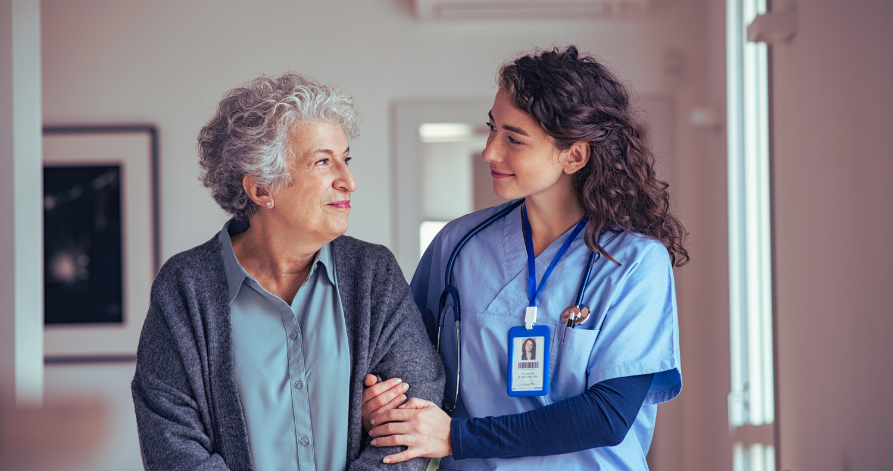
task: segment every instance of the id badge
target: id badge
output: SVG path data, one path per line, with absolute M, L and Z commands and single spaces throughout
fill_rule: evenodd
M 508 353 L 507 394 L 512 397 L 529 396 L 543 396 L 549 394 L 550 329 L 546 325 L 535 325 L 529 330 L 522 326 L 515 326 L 510 329 L 508 335 Z

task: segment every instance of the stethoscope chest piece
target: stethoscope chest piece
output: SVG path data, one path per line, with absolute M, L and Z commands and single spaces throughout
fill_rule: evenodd
M 566 325 L 573 327 L 580 325 L 588 320 L 590 312 L 589 308 L 584 305 L 572 305 L 564 310 L 561 316 L 561 322 Z M 573 321 L 573 326 L 568 322 Z
M 587 306 L 581 304 L 570 306 L 564 310 L 561 316 L 561 321 L 564 325 L 562 336 L 562 344 L 564 344 L 568 327 L 573 328 L 587 321 L 589 317 L 590 311 Z

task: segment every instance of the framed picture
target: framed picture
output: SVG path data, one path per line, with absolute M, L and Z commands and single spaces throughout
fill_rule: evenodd
M 159 267 L 158 180 L 158 142 L 156 128 L 146 125 L 127 126 L 48 126 L 43 129 L 44 243 L 44 346 L 46 363 L 62 362 L 124 360 L 135 358 L 139 336 L 148 308 L 151 283 Z

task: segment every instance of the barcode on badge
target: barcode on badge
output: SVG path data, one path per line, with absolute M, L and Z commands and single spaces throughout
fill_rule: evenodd
M 536 362 L 519 362 L 518 365 L 518 369 L 530 369 L 539 368 L 539 363 L 538 361 Z

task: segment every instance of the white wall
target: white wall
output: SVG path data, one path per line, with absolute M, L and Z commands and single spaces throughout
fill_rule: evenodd
M 0 27 L 11 33 L 0 36 L 0 66 L 3 73 L 0 77 L 0 156 L 0 198 L 7 201 L 14 200 L 14 135 L 12 103 L 14 91 L 12 72 L 13 46 L 11 27 L 13 20 L 12 1 L 6 0 L 0 3 Z M 15 283 L 0 283 L 0 404 L 0 407 L 15 403 L 15 385 L 16 381 L 15 368 Z M 15 281 L 15 233 L 11 225 L 2 225 L 0 231 L 0 279 L 7 281 Z M 14 217 L 15 205 L 4 205 L 0 211 L 0 218 L 8 220 Z
M 353 168 L 360 187 L 353 199 L 350 234 L 376 243 L 391 244 L 391 105 L 397 100 L 489 98 L 495 93 L 494 79 L 497 67 L 518 50 L 571 42 L 602 57 L 641 94 L 665 95 L 674 101 L 678 124 L 672 152 L 679 159 L 670 178 L 680 215 L 691 233 L 693 263 L 677 272 L 685 388 L 679 399 L 661 407 L 654 449 L 649 459 L 657 470 L 730 469 L 730 460 L 724 452 L 725 396 L 728 390 L 728 334 L 725 268 L 724 157 L 709 143 L 723 139 L 685 125 L 692 106 L 724 105 L 707 95 L 707 38 L 722 41 L 722 34 L 708 36 L 707 22 L 716 20 L 707 0 L 653 0 L 651 15 L 641 20 L 513 21 L 419 23 L 412 18 L 407 0 L 378 0 L 313 2 L 260 0 L 253 3 L 230 1 L 43 0 L 42 5 L 43 75 L 43 109 L 45 124 L 108 124 L 146 122 L 159 126 L 161 147 L 162 259 L 209 239 L 226 219 L 197 181 L 195 137 L 225 91 L 259 74 L 291 70 L 310 73 L 353 94 L 364 117 L 360 138 L 352 144 Z M 126 408 L 132 366 L 70 365 L 47 368 L 47 397 L 58 403 L 71 396 L 77 410 L 94 411 L 102 417 L 95 440 L 89 440 L 65 469 L 140 469 L 132 411 Z M 666 50 L 682 51 L 684 71 L 678 81 L 666 76 L 663 58 Z M 57 425 L 54 433 L 78 435 L 75 422 Z M 98 377 L 109 384 L 108 388 L 91 385 Z
M 5 408 L 20 406 L 39 406 L 43 392 L 42 355 L 42 242 L 34 236 L 42 231 L 41 157 L 40 13 L 38 0 L 0 0 L 0 199 L 3 203 L 0 212 L 0 289 L 0 420 Z
M 893 403 L 888 396 L 893 387 L 893 341 L 893 249 L 889 240 L 893 230 L 893 63 L 892 3 L 884 0 L 865 0 L 857 2 L 798 2 L 798 32 L 791 44 L 773 48 L 775 215 L 780 407 L 779 411 L 782 470 L 859 470 L 890 469 L 890 446 L 893 435 Z
M 732 454 L 727 415 L 727 395 L 730 389 L 729 307 L 726 135 L 722 129 L 692 129 L 687 121 L 687 108 L 680 109 L 679 139 L 687 139 L 688 146 L 677 146 L 675 181 L 670 188 L 679 216 L 689 233 L 687 243 L 692 262 L 676 271 L 682 362 L 683 391 L 679 398 L 659 407 L 654 447 L 649 460 L 654 471 L 732 470 Z M 694 84 L 702 93 L 692 97 L 695 105 L 725 117 L 725 1 L 708 1 L 686 24 L 694 28 L 699 49 L 693 50 L 687 56 L 695 69 L 704 71 Z
M 352 234 L 373 242 L 390 243 L 390 227 L 382 222 L 389 220 L 389 106 L 397 99 L 489 97 L 495 93 L 494 79 L 497 66 L 521 48 L 572 42 L 604 57 L 640 92 L 661 91 L 660 53 L 667 47 L 685 48 L 693 33 L 685 25 L 685 10 L 658 2 L 649 20 L 456 22 L 420 23 L 413 20 L 403 2 L 388 0 L 311 2 L 266 0 L 251 3 L 209 1 L 45 1 L 42 8 L 44 31 L 44 114 L 46 123 L 61 124 L 148 121 L 160 125 L 162 165 L 162 259 L 209 239 L 225 219 L 197 182 L 195 138 L 225 91 L 259 74 L 292 70 L 310 73 L 353 94 L 364 117 L 360 138 L 351 146 L 359 189 L 353 199 Z

